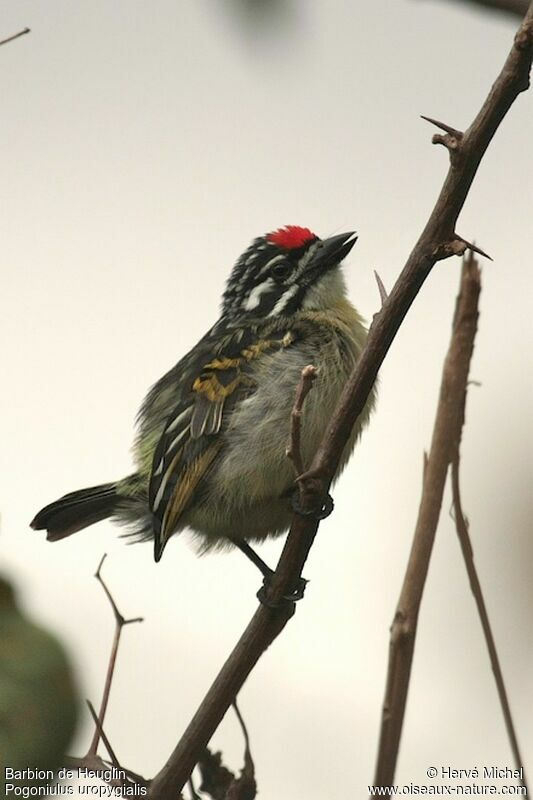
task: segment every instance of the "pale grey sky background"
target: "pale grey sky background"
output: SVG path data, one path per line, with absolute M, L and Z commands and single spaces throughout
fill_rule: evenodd
M 2 106 L 2 307 L 0 333 L 2 344 L 2 569 L 20 585 L 27 608 L 67 642 L 85 696 L 99 700 L 113 628 L 112 616 L 93 574 L 103 552 L 110 554 L 104 571 L 123 613 L 147 620 L 125 631 L 106 729 L 122 763 L 148 776 L 159 770 L 255 607 L 259 577 L 239 553 L 196 558 L 185 535 L 173 541 L 156 567 L 150 546 L 128 547 L 107 522 L 53 546 L 27 527 L 38 508 L 67 491 L 120 477 L 130 471 L 133 419 L 147 388 L 188 350 L 215 320 L 224 282 L 234 261 L 253 237 L 286 223 L 307 225 L 323 236 L 355 228 L 361 236 L 345 267 L 351 297 L 368 320 L 379 304 L 373 269 L 391 286 L 426 220 L 447 169 L 447 152 L 430 144 L 432 130 L 418 115 L 434 116 L 462 129 L 469 124 L 505 59 L 516 25 L 512 20 L 444 2 L 398 0 L 376 3 L 307 0 L 277 1 L 274 19 L 246 12 L 246 3 L 215 0 L 185 2 L 4 0 L 0 24 L 3 37 L 29 25 L 31 35 L 0 49 Z M 372 780 L 388 647 L 388 634 L 410 545 L 420 492 L 423 449 L 428 447 L 461 263 L 455 259 L 438 263 L 407 319 L 381 372 L 380 400 L 371 425 L 335 492 L 336 513 L 324 523 L 304 574 L 312 581 L 294 619 L 257 667 L 239 699 L 250 731 L 261 797 L 281 800 L 361 797 Z M 471 377 L 483 384 L 471 390 L 463 450 L 463 492 L 479 569 L 529 773 L 533 774 L 532 569 L 532 322 L 533 93 L 520 97 L 487 153 L 457 228 L 493 255 L 494 263 L 484 262 L 481 319 Z M 425 783 L 427 767 L 512 766 L 494 684 L 448 508 L 447 495 L 423 605 L 397 782 Z M 242 740 L 235 718 L 229 714 L 213 742 L 235 770 L 241 766 Z M 87 720 L 73 749 L 82 753 L 90 735 Z M 265 558 L 274 564 L 280 542 L 262 547 Z

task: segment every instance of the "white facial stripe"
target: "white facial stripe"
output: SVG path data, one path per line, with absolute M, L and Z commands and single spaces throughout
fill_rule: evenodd
M 273 287 L 274 283 L 273 279 L 269 277 L 268 279 L 254 288 L 246 300 L 243 308 L 247 311 L 253 310 L 260 304 L 262 295 Z
M 285 308 L 289 301 L 297 292 L 299 288 L 298 284 L 293 284 L 279 299 L 271 311 L 267 316 L 273 316 L 281 312 Z
M 309 248 L 304 255 L 300 260 L 298 264 L 297 274 L 295 278 L 299 277 L 305 270 L 309 262 L 313 256 L 318 247 L 321 242 L 314 242 Z
M 259 273 L 260 275 L 271 268 L 275 264 L 279 262 L 284 261 L 287 257 L 282 254 L 278 254 L 271 259 L 261 268 Z

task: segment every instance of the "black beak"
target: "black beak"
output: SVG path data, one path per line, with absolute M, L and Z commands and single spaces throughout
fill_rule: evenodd
M 322 273 L 339 264 L 349 253 L 357 240 L 356 232 L 349 232 L 330 237 L 324 240 L 319 243 L 306 270 L 311 272 Z

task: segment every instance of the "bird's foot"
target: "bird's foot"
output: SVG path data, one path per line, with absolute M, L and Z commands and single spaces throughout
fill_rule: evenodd
M 274 572 L 260 557 L 246 541 L 233 538 L 229 539 L 261 572 L 263 576 L 263 583 L 256 595 L 261 603 L 271 609 L 277 609 L 282 607 L 287 603 L 291 604 L 303 598 L 306 585 L 308 581 L 301 577 L 298 580 L 296 587 L 276 601 L 268 599 L 268 590 L 271 585 Z
M 308 581 L 304 577 L 299 577 L 296 587 L 291 591 L 280 598 L 280 600 L 276 601 L 269 600 L 267 596 L 267 592 L 270 585 L 273 573 L 272 575 L 264 577 L 263 584 L 256 595 L 260 603 L 271 609 L 279 609 L 287 604 L 291 604 L 303 598 Z
M 312 517 L 319 521 L 324 519 L 330 515 L 334 508 L 334 501 L 330 494 L 328 493 L 322 502 L 319 508 L 314 508 L 307 510 L 302 508 L 300 500 L 300 494 L 299 490 L 295 490 L 291 496 L 291 508 L 298 514 L 305 517 Z

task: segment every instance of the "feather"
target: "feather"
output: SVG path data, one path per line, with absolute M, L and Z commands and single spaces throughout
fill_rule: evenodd
M 198 395 L 196 398 L 192 414 L 190 429 L 190 434 L 193 439 L 199 439 L 204 434 L 210 409 L 213 404 L 205 395 Z
M 174 529 L 193 494 L 197 485 L 214 460 L 222 446 L 222 442 L 218 440 L 208 447 L 197 459 L 190 463 L 187 469 L 181 475 L 167 504 L 162 521 L 160 533 L 160 543 L 164 545 L 169 536 L 173 533 Z
M 281 328 L 271 325 L 262 337 L 253 326 L 244 330 L 228 330 L 225 336 L 217 335 L 218 346 L 205 353 L 203 362 L 198 359 L 187 367 L 192 392 L 182 393 L 181 398 L 167 417 L 154 454 L 149 485 L 149 506 L 153 516 L 156 561 L 160 558 L 168 538 L 179 526 L 180 517 L 193 502 L 195 493 L 216 459 L 224 444 L 224 433 L 233 410 L 256 388 L 254 377 L 255 363 L 276 350 L 291 346 L 295 336 L 285 327 Z M 171 389 L 169 381 L 165 388 Z
M 116 484 L 110 483 L 69 493 L 41 510 L 30 524 L 33 529 L 44 529 L 48 531 L 47 537 L 48 541 L 55 541 L 66 537 L 86 527 L 109 517 L 114 511 L 119 500 Z

